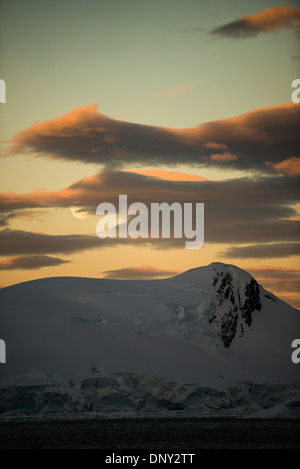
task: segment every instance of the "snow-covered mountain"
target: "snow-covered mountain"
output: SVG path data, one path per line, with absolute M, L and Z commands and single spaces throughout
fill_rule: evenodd
M 299 376 L 298 366 L 291 362 L 291 343 L 299 334 L 300 312 L 277 298 L 258 284 L 250 274 L 235 266 L 218 263 L 213 263 L 208 266 L 193 269 L 172 278 L 157 280 L 114 280 L 71 277 L 47 278 L 24 283 L 2 289 L 0 293 L 1 316 L 0 321 L 0 337 L 5 340 L 7 349 L 7 363 L 0 365 L 3 385 L 16 382 L 23 376 L 58 376 L 62 379 L 84 379 L 121 372 L 170 379 L 183 383 L 198 383 L 202 385 L 220 386 L 233 381 L 252 381 L 256 383 L 296 381 Z

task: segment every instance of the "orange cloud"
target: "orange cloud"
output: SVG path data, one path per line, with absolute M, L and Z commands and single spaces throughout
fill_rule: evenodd
M 282 292 L 278 293 L 278 295 L 280 298 L 282 300 L 286 302 L 292 306 L 297 309 L 300 309 L 300 297 L 298 293 L 297 292 L 293 293 L 281 293 Z
M 253 37 L 258 35 L 261 33 L 265 33 L 284 28 L 299 31 L 300 29 L 300 8 L 297 8 L 289 6 L 278 6 L 269 8 L 252 15 L 247 15 L 237 20 L 216 28 L 211 31 L 211 34 L 233 38 L 238 38 Z
M 206 123 L 187 129 L 175 129 L 131 123 L 109 118 L 98 112 L 95 105 L 75 109 L 64 116 L 34 125 L 16 134 L 10 141 L 8 155 L 19 153 L 31 155 L 35 157 L 44 157 L 99 164 L 112 168 L 122 168 L 135 165 L 151 167 L 185 165 L 222 167 L 229 154 L 232 167 L 238 169 L 258 169 L 267 172 L 265 161 L 271 161 L 276 164 L 282 161 L 283 157 L 289 158 L 296 154 L 299 149 L 298 133 L 300 118 L 300 106 L 293 103 L 270 107 L 249 112 L 240 116 Z M 211 153 L 219 155 L 228 155 L 211 159 Z M 239 155 L 238 159 L 231 156 Z
M 141 266 L 118 269 L 106 271 L 103 273 L 105 274 L 104 278 L 117 279 L 141 279 L 158 278 L 162 278 L 174 276 L 180 273 L 179 271 L 170 270 L 162 269 L 152 266 L 146 265 L 141 265 Z
M 270 166 L 278 173 L 284 174 L 291 177 L 300 176 L 300 158 L 296 157 L 292 157 L 284 160 L 278 163 L 267 162 L 266 164 Z
M 188 174 L 180 172 L 164 170 L 155 169 L 151 170 L 139 170 L 133 169 L 135 170 L 126 170 L 126 172 L 132 172 L 150 177 L 152 177 L 164 180 L 177 181 L 206 181 L 207 179 L 203 177 L 196 175 L 192 174 Z
M 92 127 L 94 127 L 94 120 L 96 117 L 98 121 L 101 116 L 97 111 L 97 105 L 91 105 L 78 108 L 58 118 L 55 118 L 49 121 L 41 122 L 37 122 L 27 129 L 21 131 L 16 134 L 11 141 L 15 152 L 24 151 L 24 146 L 34 149 L 38 139 L 40 146 L 38 151 L 43 151 L 42 137 L 49 138 L 59 135 L 62 140 L 71 136 L 72 136 L 74 130 L 81 127 L 82 122 L 85 122 L 87 128 L 92 123 Z
M 211 155 L 211 159 L 216 161 L 223 162 L 235 160 L 237 159 L 237 156 L 228 152 L 226 152 L 222 154 L 213 154 Z
M 274 273 L 275 271 L 278 272 L 286 271 L 296 273 L 300 276 L 300 268 L 282 267 L 277 267 L 266 265 L 259 265 L 261 266 L 250 267 L 245 269 L 248 270 L 255 271 L 257 276 L 257 273 L 264 272 L 270 272 Z
M 300 306 L 300 297 L 299 293 L 300 281 L 300 268 L 284 267 L 280 267 L 265 265 L 267 266 L 258 266 L 246 268 L 247 271 L 251 273 L 266 289 L 270 291 L 297 308 Z

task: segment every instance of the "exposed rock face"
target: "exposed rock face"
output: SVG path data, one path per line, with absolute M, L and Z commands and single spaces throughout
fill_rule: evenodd
M 210 319 L 210 323 L 215 323 L 218 328 L 219 335 L 225 347 L 229 347 L 239 330 L 240 337 L 244 334 L 246 326 L 249 328 L 252 322 L 252 317 L 253 311 L 261 311 L 260 289 L 256 280 L 251 277 L 245 282 L 235 275 L 235 272 L 219 270 L 215 268 L 213 277 L 212 284 L 216 292 L 216 312 Z
M 252 278 L 248 284 L 246 284 L 245 290 L 245 294 L 246 298 L 244 303 L 241 307 L 242 316 L 245 320 L 245 322 L 250 328 L 252 321 L 252 314 L 255 310 L 260 311 L 261 310 L 260 291 L 258 283 Z

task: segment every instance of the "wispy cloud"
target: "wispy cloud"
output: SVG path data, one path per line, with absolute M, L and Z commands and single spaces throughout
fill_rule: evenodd
M 275 258 L 283 258 L 292 256 L 296 256 L 300 254 L 300 243 L 294 242 L 296 243 L 281 242 L 283 243 L 276 243 L 256 244 L 245 246 L 234 246 L 229 248 L 225 251 L 219 254 L 222 256 L 230 258 L 256 258 L 260 259 Z
M 37 255 L 35 256 L 30 256 L 14 257 L 6 258 L 0 261 L 0 270 L 36 270 L 45 267 L 52 267 L 67 263 L 71 261 L 61 259 L 59 258 L 42 255 Z
M 266 288 L 276 289 L 281 288 L 281 291 L 290 292 L 299 290 L 300 284 L 300 269 L 298 268 L 287 267 L 267 266 L 260 266 L 256 267 L 251 267 L 246 269 L 257 279 L 263 282 Z
M 206 83 L 206 80 L 195 80 L 195 81 L 178 85 L 178 86 L 167 88 L 157 90 L 153 92 L 153 96 L 160 96 L 165 97 L 171 99 L 177 98 L 179 96 L 184 94 L 189 90 L 196 87 L 202 83 Z
M 270 291 L 289 303 L 299 308 L 300 306 L 300 297 L 299 293 L 300 289 L 300 269 L 296 268 L 288 267 L 266 266 L 260 266 L 256 267 L 250 267 L 245 269 L 252 274 L 264 288 Z
M 259 34 L 266 33 L 281 29 L 288 29 L 300 32 L 300 8 L 297 8 L 289 6 L 278 6 L 263 10 L 255 14 L 245 16 L 239 19 L 213 29 L 210 33 L 215 36 L 234 38 L 245 38 L 258 36 Z
M 169 29 L 168 32 L 173 33 L 179 33 L 184 34 L 197 33 L 205 31 L 205 28 L 203 27 L 192 27 L 190 28 L 185 28 Z
M 16 218 L 20 219 L 37 220 L 41 219 L 44 216 L 49 213 L 47 210 L 21 210 L 23 211 L 15 210 L 11 211 L 11 212 L 4 215 L 0 216 L 0 226 L 8 226 L 11 219 L 16 219 Z M 0 208 L 0 213 L 1 213 L 4 207 Z M 0 195 L 0 200 L 1 198 L 1 193 Z
M 105 274 L 104 278 L 117 279 L 150 279 L 170 277 L 179 274 L 179 271 L 170 270 L 157 268 L 157 267 L 146 265 L 141 265 L 141 266 L 118 269 L 106 271 L 103 273 Z

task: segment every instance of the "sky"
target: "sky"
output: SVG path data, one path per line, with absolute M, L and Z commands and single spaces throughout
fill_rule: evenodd
M 57 276 L 79 276 L 103 278 L 153 278 L 168 277 L 192 268 L 218 261 L 236 265 L 249 271 L 263 286 L 294 306 L 300 307 L 299 282 L 299 122 L 300 104 L 292 102 L 292 80 L 300 78 L 299 59 L 300 2 L 195 0 L 89 0 L 85 1 L 1 0 L 0 5 L 0 78 L 6 82 L 6 103 L 0 103 L 0 251 L 0 287 L 39 278 Z M 148 207 L 154 202 L 205 203 L 204 247 L 197 250 L 186 249 L 180 239 L 99 239 L 96 234 L 98 204 L 105 202 L 117 203 L 119 194 L 127 194 L 129 203 L 142 202 Z

